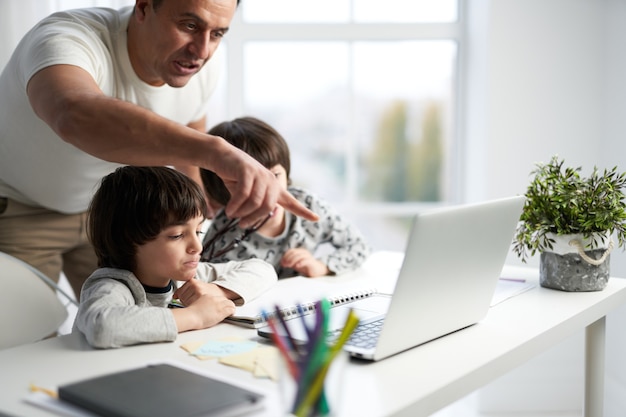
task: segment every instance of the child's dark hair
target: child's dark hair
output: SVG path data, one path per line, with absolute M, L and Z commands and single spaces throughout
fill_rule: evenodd
M 285 140 L 276 130 L 266 123 L 253 117 L 243 117 L 221 123 L 208 130 L 209 134 L 222 137 L 231 144 L 247 153 L 259 162 L 265 167 L 269 169 L 279 164 L 285 169 L 288 183 L 290 185 L 290 155 L 288 146 Z M 201 176 L 205 191 L 210 199 L 224 206 L 229 202 L 231 196 L 224 183 L 214 172 L 204 169 L 200 169 Z
M 183 223 L 200 215 L 207 218 L 208 210 L 204 194 L 198 184 L 183 174 L 173 169 L 165 167 L 145 167 L 123 166 L 103 178 L 98 189 L 92 199 L 88 211 L 87 232 L 98 259 L 98 266 L 118 268 L 133 271 L 135 267 L 135 258 L 137 247 L 153 239 L 165 228 L 174 224 Z

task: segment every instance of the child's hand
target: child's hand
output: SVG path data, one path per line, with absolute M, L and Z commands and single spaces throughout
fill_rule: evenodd
M 305 249 L 301 248 L 295 248 L 293 249 L 289 249 L 283 256 L 281 260 L 281 265 L 282 267 L 294 269 L 300 275 L 308 277 L 316 277 L 326 275 L 330 272 L 326 264 L 315 258 L 312 253 Z
M 185 308 L 175 309 L 171 309 L 173 315 L 179 332 L 197 329 L 202 329 L 214 326 L 219 323 L 227 317 L 235 314 L 235 303 L 222 295 L 216 296 L 205 294 L 199 296 Z
M 183 305 L 188 306 L 194 303 L 199 298 L 205 295 L 220 297 L 225 297 L 232 300 L 239 298 L 239 295 L 229 290 L 212 283 L 208 283 L 195 279 L 186 282 L 178 289 L 176 291 L 173 296 L 179 299 Z

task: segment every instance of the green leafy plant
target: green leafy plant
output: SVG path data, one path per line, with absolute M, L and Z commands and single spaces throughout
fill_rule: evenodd
M 528 256 L 552 248 L 555 242 L 548 233 L 559 235 L 574 234 L 582 234 L 584 239 L 590 239 L 590 245 L 597 245 L 597 239 L 605 239 L 601 233 L 617 234 L 618 246 L 623 248 L 626 241 L 626 209 L 625 196 L 622 190 L 626 184 L 626 173 L 617 173 L 617 166 L 610 170 L 605 169 L 601 174 L 595 166 L 591 175 L 586 178 L 580 176 L 581 168 L 564 167 L 564 162 L 554 155 L 548 164 L 538 163 L 535 170 L 530 173 L 535 175 L 525 194 L 526 199 L 513 242 L 513 251 L 525 262 Z

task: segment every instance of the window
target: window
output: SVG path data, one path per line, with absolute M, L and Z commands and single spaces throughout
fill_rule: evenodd
M 49 0 L 49 3 L 57 10 L 64 10 L 76 8 L 93 7 L 106 7 L 113 8 L 117 9 L 125 6 L 129 6 L 134 4 L 134 0 Z
M 292 183 L 306 188 L 328 201 L 356 224 L 376 249 L 404 249 L 411 214 L 426 207 L 454 200 L 456 155 L 459 144 L 456 135 L 456 118 L 459 94 L 458 71 L 462 29 L 457 2 L 453 0 L 390 0 L 383 3 L 372 0 L 321 0 L 313 2 L 302 0 L 243 0 L 221 51 L 227 58 L 218 96 L 209 115 L 209 124 L 243 115 L 259 117 L 277 128 L 288 142 L 292 152 Z
M 291 150 L 293 183 L 309 189 L 328 201 L 360 229 L 376 249 L 403 250 L 412 213 L 435 205 L 458 200 L 460 151 L 457 117 L 461 90 L 459 71 L 463 45 L 462 14 L 457 0 L 248 0 L 242 0 L 228 34 L 218 52 L 225 56 L 222 79 L 210 106 L 208 118 L 210 125 L 242 115 L 256 116 L 275 126 L 288 141 Z M 119 7 L 134 3 L 130 0 L 50 0 L 50 7 L 56 9 L 89 6 Z

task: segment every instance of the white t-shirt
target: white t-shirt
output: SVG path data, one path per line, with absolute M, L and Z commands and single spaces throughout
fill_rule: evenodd
M 96 158 L 63 141 L 33 112 L 26 94 L 27 83 L 34 74 L 45 67 L 57 64 L 68 64 L 78 66 L 90 73 L 104 94 L 139 105 L 167 118 L 185 125 L 200 119 L 206 114 L 208 100 L 217 83 L 219 64 L 215 56 L 183 88 L 174 88 L 167 85 L 156 87 L 148 85 L 139 79 L 132 68 L 128 55 L 126 30 L 133 9 L 129 7 L 119 10 L 100 8 L 81 9 L 56 13 L 43 20 L 27 33 L 18 46 L 0 76 L 0 196 L 7 196 L 28 205 L 41 206 L 64 213 L 77 213 L 85 211 L 94 192 L 102 177 L 120 165 Z

